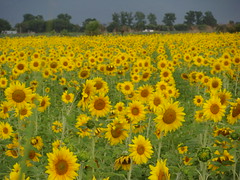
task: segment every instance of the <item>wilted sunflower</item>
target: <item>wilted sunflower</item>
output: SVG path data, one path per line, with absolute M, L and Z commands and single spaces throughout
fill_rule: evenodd
M 213 96 L 208 100 L 206 102 L 206 104 L 205 102 L 203 106 L 204 116 L 209 120 L 214 120 L 212 121 L 217 122 L 221 121 L 222 117 L 223 117 L 225 112 L 226 106 L 222 105 L 220 100 L 217 96 Z
M 10 84 L 10 86 L 5 90 L 5 94 L 6 98 L 11 105 L 15 107 L 20 108 L 25 105 L 30 101 L 30 98 L 32 93 L 31 89 L 27 88 L 25 88 L 25 84 L 22 84 L 18 81 L 14 82 Z
M 27 158 L 26 163 L 28 167 L 33 166 L 32 162 L 31 164 L 32 160 L 34 162 L 39 162 L 39 157 L 43 156 L 42 155 L 38 153 L 34 150 L 30 150 L 28 153 L 28 160 Z
M 129 150 L 131 154 L 130 155 L 135 163 L 138 164 L 148 163 L 147 162 L 150 157 L 151 159 L 151 155 L 153 154 L 151 142 L 143 136 L 142 135 L 138 135 L 138 137 L 134 137 L 133 141 L 132 139 L 133 144 L 129 144 Z
M 169 130 L 171 133 L 172 129 L 173 131 L 177 129 L 181 126 L 182 126 L 182 122 L 186 121 L 184 119 L 184 117 L 185 113 L 183 112 L 184 108 L 183 107 L 179 107 L 179 103 L 178 101 L 174 102 L 170 101 L 165 101 L 157 111 L 156 113 L 157 117 L 154 119 L 157 124 L 157 128 L 159 128 L 167 133 Z
M 164 162 L 161 158 L 161 160 L 158 160 L 156 166 L 152 166 L 152 165 L 149 166 L 151 170 L 150 174 L 151 174 L 148 178 L 148 179 L 153 180 L 170 180 L 170 176 L 168 167 L 166 165 L 166 161 L 168 160 L 164 160 Z
M 94 96 L 89 105 L 89 110 L 93 116 L 96 115 L 98 117 L 102 117 L 106 115 L 108 114 L 106 113 L 110 113 L 109 112 L 111 108 L 111 107 L 110 103 L 109 98 L 108 96 L 100 95 L 98 96 Z
M 46 171 L 47 174 L 49 174 L 48 179 L 51 180 L 56 180 L 54 179 L 61 180 L 70 180 L 75 179 L 76 175 L 77 176 L 79 175 L 75 172 L 79 169 L 80 165 L 80 164 L 77 163 L 77 157 L 65 147 L 61 147 L 60 149 L 53 149 L 53 152 L 51 153 L 47 153 L 48 159 L 48 166 L 46 166 L 47 170 Z
M 11 136 L 13 132 L 12 126 L 7 122 L 0 122 L 0 138 L 5 139 L 9 139 Z
M 183 160 L 184 165 L 192 165 L 192 160 L 193 158 L 186 156 L 185 157 L 184 155 Z
M 62 96 L 62 101 L 67 104 L 70 103 L 72 103 L 74 99 L 74 94 L 72 93 L 68 93 L 68 91 L 65 91 Z
M 139 122 L 140 120 L 144 119 L 146 113 L 145 110 L 145 106 L 139 101 L 133 101 L 130 103 L 129 104 L 127 108 L 127 116 L 135 123 Z
M 114 169 L 117 170 L 121 169 L 126 170 L 126 171 L 130 169 L 131 160 L 130 156 L 126 155 L 124 155 L 116 159 L 114 165 Z
M 109 141 L 111 145 L 115 145 L 122 142 L 124 140 L 128 137 L 128 133 L 129 125 L 125 119 L 123 118 L 116 118 L 113 122 L 107 125 L 107 128 L 105 136 Z

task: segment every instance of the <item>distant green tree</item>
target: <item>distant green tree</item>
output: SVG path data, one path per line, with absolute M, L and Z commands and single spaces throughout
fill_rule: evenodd
M 131 28 L 133 24 L 134 16 L 133 18 L 133 13 L 132 12 L 128 12 L 126 15 L 127 20 L 127 24 L 126 25 Z
M 203 23 L 203 13 L 200 11 L 195 11 L 195 13 L 196 25 L 202 25 Z
M 151 13 L 149 14 L 148 14 L 147 18 L 149 23 L 148 26 L 150 29 L 156 29 L 157 25 L 157 18 L 155 14 Z
M 140 31 L 144 29 L 145 27 L 146 22 L 145 19 L 145 14 L 142 12 L 139 11 L 135 12 L 134 18 L 135 20 L 135 25 L 134 25 L 136 29 L 136 30 L 140 30 Z
M 83 33 L 86 29 L 87 24 L 92 21 L 96 21 L 96 19 L 94 18 L 89 18 L 85 19 L 82 23 L 82 27 L 81 30 Z
M 217 21 L 213 15 L 211 11 L 206 11 L 208 12 L 205 12 L 203 19 L 203 23 L 210 26 L 214 26 L 213 27 L 217 25 Z
M 71 18 L 73 18 L 68 14 L 64 14 L 62 13 L 58 15 L 57 18 L 57 19 L 61 19 L 65 21 L 70 23 Z
M 23 19 L 24 17 L 23 22 L 27 22 L 33 20 L 35 20 L 35 16 L 31 14 L 27 13 L 28 14 L 24 14 L 23 17 Z
M 176 19 L 175 13 L 165 13 L 164 17 L 162 21 L 166 26 L 168 26 L 172 27 Z
M 196 19 L 195 12 L 193 11 L 188 11 L 184 17 L 185 19 L 184 24 L 188 25 L 189 26 L 194 25 L 196 21 Z
M 11 25 L 10 24 L 7 20 L 3 19 L 0 18 L 0 34 L 2 31 L 9 30 L 11 29 Z
M 85 33 L 88 35 L 92 35 L 90 36 L 95 35 L 99 35 L 101 32 L 101 24 L 96 20 L 88 22 L 87 26 L 86 24 Z
M 121 12 L 120 13 L 120 25 L 122 26 L 126 26 L 127 24 L 127 15 L 128 13 L 123 11 Z

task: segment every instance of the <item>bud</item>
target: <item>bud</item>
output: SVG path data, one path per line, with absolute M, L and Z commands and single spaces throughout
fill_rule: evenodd
M 89 120 L 86 125 L 89 129 L 93 129 L 95 126 L 95 125 L 94 121 L 90 120 Z
M 211 160 L 211 150 L 208 148 L 203 148 L 199 150 L 197 154 L 198 157 L 200 161 L 205 162 L 207 162 L 210 158 Z
M 233 132 L 232 134 L 231 132 L 231 137 L 233 140 L 237 140 L 239 138 L 239 134 L 235 132 Z

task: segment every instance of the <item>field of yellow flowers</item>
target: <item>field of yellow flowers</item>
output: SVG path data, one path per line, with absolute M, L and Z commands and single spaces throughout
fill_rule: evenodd
M 32 179 L 69 180 L 73 179 L 92 180 L 115 180 L 134 179 L 138 180 L 195 179 L 205 180 L 222 179 L 240 179 L 240 64 L 240 33 L 230 34 L 203 33 L 189 34 L 164 34 L 115 36 L 111 35 L 68 37 L 53 36 L 5 37 L 0 40 L 0 179 Z

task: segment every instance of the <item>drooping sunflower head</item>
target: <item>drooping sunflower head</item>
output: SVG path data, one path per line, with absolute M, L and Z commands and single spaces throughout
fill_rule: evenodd
M 114 169 L 117 170 L 121 169 L 126 170 L 126 171 L 130 169 L 131 160 L 130 156 L 126 155 L 124 155 L 116 159 L 114 165 Z

